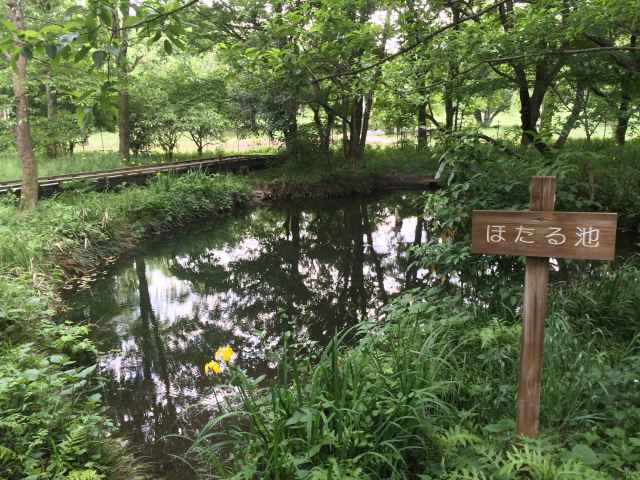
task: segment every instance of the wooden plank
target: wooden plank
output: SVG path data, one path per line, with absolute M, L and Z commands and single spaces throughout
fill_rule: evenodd
M 544 323 L 547 304 L 549 272 L 549 262 L 548 258 L 527 257 L 526 263 L 523 317 L 523 325 L 521 343 L 520 369 L 517 404 L 517 418 L 516 422 L 518 435 L 532 437 L 537 435 L 539 430 L 540 395 L 543 360 L 544 334 Z M 553 210 L 555 203 L 556 182 L 554 177 L 533 177 L 530 198 L 530 209 L 537 211 L 549 211 Z
M 256 168 L 265 167 L 269 161 L 279 160 L 279 156 L 271 155 L 253 155 L 249 156 L 239 156 L 194 160 L 142 167 L 130 167 L 92 172 L 84 172 L 39 178 L 39 188 L 58 189 L 63 183 L 71 181 L 84 180 L 98 182 L 107 182 L 112 179 L 116 183 L 135 178 L 143 179 L 159 172 L 169 171 L 177 173 L 199 168 L 220 171 L 235 170 L 245 168 Z M 21 181 L 10 181 L 8 182 L 0 182 L 0 193 L 11 191 L 19 193 L 21 188 Z
M 472 253 L 537 257 L 550 257 L 592 260 L 613 260 L 615 256 L 615 247 L 617 223 L 617 213 L 567 212 L 538 211 L 525 212 L 505 211 L 474 211 L 472 219 Z

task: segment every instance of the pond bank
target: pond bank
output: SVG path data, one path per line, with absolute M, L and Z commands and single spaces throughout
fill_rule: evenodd
M 61 323 L 52 320 L 64 307 L 61 292 L 88 285 L 94 281 L 98 271 L 134 249 L 141 240 L 177 230 L 204 219 L 208 222 L 251 204 L 251 188 L 245 179 L 229 176 L 209 176 L 196 172 L 179 177 L 164 175 L 157 177 L 148 186 L 125 188 L 120 191 L 101 193 L 69 190 L 52 199 L 42 201 L 34 212 L 22 214 L 8 198 L 0 204 L 0 216 L 3 226 L 0 245 L 0 323 L 8 342 L 0 349 L 1 377 L 8 387 L 0 392 L 0 419 L 3 423 L 12 419 L 17 405 L 21 406 L 21 430 L 2 431 L 4 447 L 14 453 L 2 468 L 10 478 L 21 478 L 34 468 L 44 471 L 54 468 L 66 473 L 92 471 L 103 475 L 115 468 L 134 470 L 129 458 L 115 451 L 107 433 L 111 427 L 101 411 L 101 396 L 95 389 L 97 385 L 92 368 L 84 368 L 95 362 L 97 351 L 89 339 L 87 326 Z M 82 436 L 87 447 L 62 454 L 59 447 L 73 435 Z M 37 435 L 44 435 L 50 440 L 35 447 L 32 443 Z M 27 461 L 26 455 L 33 455 L 31 467 Z
M 4 463 L 0 471 L 5 478 L 21 478 L 41 472 L 51 475 L 84 475 L 89 478 L 120 472 L 123 478 L 134 478 L 138 465 L 110 440 L 111 425 L 101 409 L 101 396 L 94 366 L 98 352 L 88 337 L 89 327 L 53 320 L 64 304 L 60 297 L 61 289 L 91 283 L 98 269 L 134 248 L 142 239 L 175 229 L 204 218 L 213 219 L 247 204 L 251 190 L 245 181 L 229 176 L 208 176 L 201 173 L 191 173 L 181 177 L 159 176 L 146 187 L 136 187 L 109 193 L 67 191 L 54 199 L 42 201 L 33 212 L 21 213 L 8 199 L 0 204 L 0 217 L 2 225 L 0 248 L 0 321 L 6 341 L 0 348 L 0 420 Z M 6 425 L 19 425 L 8 429 Z
M 310 357 L 318 354 L 336 334 L 368 318 L 377 316 L 387 302 L 402 290 L 414 285 L 421 272 L 409 267 L 408 249 L 428 239 L 416 192 L 363 197 L 283 203 L 245 210 L 212 225 L 197 226 L 165 238 L 143 242 L 135 253 L 111 268 L 88 289 L 72 297 L 69 316 L 74 323 L 92 323 L 92 340 L 105 355 L 100 360 L 99 371 L 108 381 L 104 387 L 105 403 L 123 438 L 155 467 L 156 474 L 166 479 L 187 479 L 191 473 L 173 457 L 186 449 L 183 440 L 163 438 L 177 432 L 191 436 L 216 412 L 216 395 L 225 396 L 228 390 L 203 373 L 202 366 L 210 359 L 217 345 L 228 344 L 239 353 L 238 362 L 254 378 L 265 374 L 267 383 L 277 376 L 277 358 L 288 333 L 288 341 L 301 345 Z
M 396 175 L 381 175 L 377 174 L 359 175 L 347 173 L 345 174 L 332 174 L 308 181 L 277 180 L 266 183 L 258 183 L 254 191 L 253 198 L 257 201 L 276 201 L 306 199 L 334 198 L 355 195 L 370 195 L 375 193 L 399 190 L 429 190 L 438 188 L 433 176 L 400 174 Z

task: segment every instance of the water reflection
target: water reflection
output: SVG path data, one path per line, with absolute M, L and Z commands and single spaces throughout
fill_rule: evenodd
M 202 373 L 202 365 L 210 359 L 216 347 L 229 343 L 240 353 L 239 362 L 251 375 L 274 374 L 274 353 L 280 348 L 284 331 L 292 331 L 300 342 L 324 344 L 334 333 L 379 310 L 393 294 L 417 281 L 421 272 L 408 266 L 407 249 L 427 238 L 416 195 L 397 195 L 375 200 L 354 199 L 278 208 L 261 208 L 214 225 L 151 244 L 75 299 L 74 315 L 95 323 L 95 340 L 105 355 L 100 365 L 102 373 L 109 379 L 104 397 L 121 432 L 157 465 L 158 474 L 170 478 L 188 478 L 185 468 L 177 465 L 170 455 L 180 453 L 180 441 L 162 441 L 166 434 L 188 434 L 203 423 L 212 410 L 214 383 Z

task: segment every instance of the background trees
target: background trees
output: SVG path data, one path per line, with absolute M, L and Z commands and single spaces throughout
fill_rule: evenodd
M 640 49 L 637 42 L 640 0 L 591 2 L 495 0 L 329 0 L 302 2 L 295 0 L 238 0 L 206 2 L 195 0 L 148 0 L 134 3 L 124 0 L 78 2 L 73 0 L 12 0 L 3 6 L 7 18 L 0 33 L 0 47 L 3 51 L 0 78 L 3 132 L 13 133 L 23 165 L 26 207 L 35 204 L 36 158 L 67 155 L 94 130 L 118 131 L 121 159 L 159 148 L 170 159 L 182 138 L 190 138 L 198 155 L 229 132 L 266 136 L 281 141 L 289 154 L 314 151 L 327 159 L 332 149 L 341 152 L 348 165 L 360 166 L 371 128 L 394 131 L 424 149 L 431 132 L 441 139 L 461 130 L 482 132 L 483 138 L 491 140 L 491 126 L 510 122 L 516 114 L 519 141 L 544 153 L 563 147 L 577 129 L 589 140 L 599 130 L 622 146 L 639 121 Z

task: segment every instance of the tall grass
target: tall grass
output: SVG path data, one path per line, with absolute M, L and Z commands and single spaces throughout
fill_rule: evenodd
M 359 326 L 360 339 L 352 349 L 343 343 L 344 335 L 337 337 L 315 361 L 297 359 L 290 349 L 284 351 L 280 369 L 280 383 L 265 387 L 247 377 L 238 367 L 232 367 L 222 378 L 241 392 L 240 401 L 232 400 L 223 406 L 226 413 L 212 420 L 198 435 L 185 457 L 202 478 L 267 479 L 301 478 L 306 479 L 519 479 L 606 479 L 631 478 L 640 457 L 640 447 L 630 438 L 640 425 L 640 407 L 629 409 L 629 403 L 637 400 L 634 383 L 640 373 L 640 343 L 624 341 L 620 348 L 600 342 L 579 330 L 580 316 L 564 308 L 564 296 L 573 294 L 572 290 L 598 287 L 587 279 L 556 294 L 548 321 L 545 343 L 545 363 L 542 405 L 542 429 L 546 436 L 535 442 L 515 442 L 514 424 L 520 328 L 519 324 L 497 319 L 494 313 L 479 305 L 474 307 L 441 289 L 408 291 L 388 307 L 384 322 L 369 321 Z M 616 310 L 622 321 L 633 321 L 635 316 L 623 308 Z M 623 277 L 639 269 L 631 266 L 616 274 Z
M 59 305 L 57 295 L 64 282 L 100 267 L 111 257 L 122 254 L 147 235 L 171 229 L 205 215 L 209 218 L 230 211 L 247 200 L 249 189 L 243 178 L 222 175 L 208 176 L 198 171 L 179 176 L 159 175 L 146 187 L 128 187 L 115 192 L 99 193 L 72 189 L 40 202 L 33 212 L 18 211 L 14 197 L 8 196 L 0 201 L 0 328 L 3 334 L 0 352 L 0 478 L 61 478 L 95 480 L 106 478 L 141 478 L 144 474 L 110 437 L 112 426 L 105 416 L 95 374 L 96 349 L 88 339 L 88 327 L 54 321 L 55 308 Z

